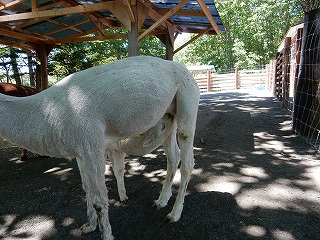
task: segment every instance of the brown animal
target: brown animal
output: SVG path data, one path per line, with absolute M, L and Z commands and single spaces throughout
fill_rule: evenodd
M 0 93 L 12 96 L 19 97 L 24 97 L 29 96 L 35 94 L 39 92 L 37 89 L 20 85 L 13 84 L 9 83 L 5 83 L 1 82 L 0 85 Z M 21 152 L 20 159 L 21 161 L 25 161 L 28 159 L 27 150 L 23 149 L 22 150 L 22 154 Z

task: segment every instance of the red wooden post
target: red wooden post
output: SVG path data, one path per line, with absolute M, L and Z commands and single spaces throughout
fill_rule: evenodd
M 238 68 L 235 68 L 235 89 L 240 89 L 240 81 Z
M 210 92 L 211 90 L 211 69 L 207 69 L 207 92 Z

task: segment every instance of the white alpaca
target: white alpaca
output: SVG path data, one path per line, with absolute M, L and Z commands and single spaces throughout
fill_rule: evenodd
M 87 198 L 87 211 L 89 222 L 81 229 L 84 233 L 92 231 L 96 228 L 98 221 L 101 234 L 103 240 L 113 239 L 108 214 L 108 199 L 107 190 L 104 179 L 106 153 L 111 154 L 114 162 L 124 153 L 117 148 L 122 140 L 138 136 L 154 127 L 168 113 L 174 117 L 173 129 L 163 144 L 167 159 L 167 175 L 160 196 L 155 202 L 158 208 L 166 206 L 171 194 L 172 181 L 181 158 L 181 182 L 176 200 L 172 210 L 167 217 L 172 222 L 179 220 L 182 212 L 184 199 L 186 190 L 194 164 L 193 153 L 193 143 L 199 99 L 199 89 L 192 76 L 186 68 L 177 63 L 152 57 L 141 56 L 124 59 L 105 65 L 94 67 L 68 76 L 47 90 L 26 98 L 16 98 L 0 94 L 0 136 L 26 149 L 38 154 L 71 159 L 76 157 L 83 185 Z M 180 152 L 177 143 L 176 135 L 178 137 Z
M 124 170 L 125 166 L 124 159 L 126 155 L 134 155 L 141 156 L 151 152 L 163 144 L 163 143 L 173 131 L 173 123 L 174 119 L 173 116 L 167 113 L 160 119 L 156 125 L 145 132 L 136 136 L 116 142 L 113 150 L 106 151 L 106 158 L 110 159 L 112 163 L 113 170 L 117 181 L 118 193 L 121 201 L 125 201 L 128 200 L 124 183 Z

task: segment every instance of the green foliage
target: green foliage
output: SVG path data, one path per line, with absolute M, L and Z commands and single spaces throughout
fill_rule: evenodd
M 78 71 L 83 70 L 98 65 L 103 64 L 127 57 L 128 45 L 127 39 L 118 39 L 114 40 L 99 41 L 87 42 L 82 42 L 60 45 L 52 50 L 49 56 L 49 65 L 48 63 L 49 74 L 59 79 Z M 165 58 L 165 47 L 158 38 L 152 36 L 148 36 L 139 43 L 140 51 L 140 55 L 150 55 Z M 106 32 L 109 33 L 123 33 L 127 30 L 121 29 L 111 29 Z
M 67 44 L 63 44 L 53 49 L 48 57 L 49 61 L 48 68 L 50 75 L 54 75 L 58 78 L 61 78 L 78 71 L 82 70 L 98 65 L 103 64 L 123 58 L 127 56 L 127 46 L 126 39 L 117 39 L 113 40 L 102 41 L 84 42 L 80 42 Z M 115 32 L 120 33 L 124 31 L 123 29 L 116 29 Z
M 303 12 L 299 0 L 262 0 L 224 0 L 216 1 L 217 8 L 226 29 L 226 31 L 217 36 L 203 36 L 189 46 L 183 53 L 179 53 L 180 55 L 184 54 L 183 63 L 188 65 L 201 64 L 214 64 L 217 70 L 238 67 L 241 69 L 256 67 L 266 64 L 275 57 L 278 47 L 287 31 L 291 25 L 303 22 Z
M 165 59 L 166 55 L 166 50 L 165 46 L 157 37 L 153 36 L 148 36 L 144 38 L 143 38 L 139 44 L 139 50 L 141 55 L 146 55 L 159 57 Z

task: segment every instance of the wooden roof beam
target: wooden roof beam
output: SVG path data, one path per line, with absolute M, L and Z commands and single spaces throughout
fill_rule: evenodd
M 12 46 L 17 47 L 23 49 L 27 51 L 36 50 L 33 47 L 25 43 L 19 42 L 20 43 L 15 43 L 13 44 L 12 42 L 8 41 L 0 40 L 0 44 L 2 44 L 8 46 Z
M 220 35 L 220 30 L 214 19 L 211 14 L 207 6 L 204 1 L 205 0 L 197 0 L 198 3 L 206 16 L 210 22 L 212 26 L 218 35 L 219 33 Z
M 134 20 L 133 14 L 130 6 L 126 6 L 123 2 L 124 1 L 113 1 L 116 3 L 109 6 L 108 10 L 110 10 L 115 16 L 124 26 L 126 28 L 130 31 L 131 31 L 131 22 L 135 21 Z M 130 11 L 132 13 L 132 17 L 130 13 Z M 106 3 L 111 3 L 109 2 L 103 2 Z
M 93 15 L 95 14 L 89 13 L 84 13 L 83 16 L 84 14 L 97 29 L 99 33 L 99 34 L 104 35 L 103 26 L 102 28 L 103 23 L 98 21 L 98 18 Z M 64 5 L 65 7 L 74 7 L 79 5 L 79 4 L 71 0 L 65 0 L 64 3 L 61 3 L 55 0 L 53 1 L 55 1 L 61 5 Z M 73 28 L 71 29 L 79 32 L 82 32 L 78 30 L 80 29 L 76 29 Z M 39 0 L 34 0 L 37 1 Z M 67 6 L 66 5 L 67 3 Z
M 144 32 L 138 37 L 138 40 L 140 40 L 151 32 L 161 24 L 169 18 L 177 11 L 189 1 L 187 0 L 181 0 L 176 6 L 171 9 L 157 21 Z
M 26 1 L 27 0 L 16 0 L 8 3 L 6 3 L 2 6 L 0 6 L 0 11 L 1 11 L 8 8 L 12 7 Z
M 146 10 L 144 11 L 148 13 L 146 14 L 155 22 L 157 22 L 162 17 L 161 15 L 157 13 L 157 11 L 153 9 L 150 5 L 151 4 L 150 2 L 142 1 L 140 0 L 137 4 L 139 10 L 140 8 L 140 14 L 142 8 Z M 176 27 L 168 21 L 164 21 L 160 23 L 165 29 L 167 29 L 169 34 L 172 45 L 174 45 L 174 38 L 173 33 L 176 31 L 178 31 Z M 143 21 L 145 20 L 145 16 L 144 15 Z M 140 26 L 142 25 L 141 23 Z
M 175 50 L 174 51 L 173 53 L 175 54 L 176 53 L 188 45 L 196 40 L 200 37 L 208 32 L 211 28 L 211 26 L 207 28 L 200 32 L 199 34 L 192 38 L 181 46 Z
M 17 32 L 4 29 L 0 29 L 1 33 L 2 36 L 6 36 L 11 38 L 16 39 L 23 41 L 28 41 L 38 43 L 43 42 L 45 39 L 39 37 L 33 36 L 31 36 Z
M 177 11 L 174 15 L 181 16 L 193 16 L 202 17 L 206 17 L 206 16 L 202 10 L 193 10 L 185 9 L 181 9 Z M 170 8 L 160 8 L 156 10 L 159 14 L 163 15 L 164 14 L 170 10 Z M 220 15 L 213 15 L 218 17 Z
M 102 10 L 108 10 L 112 11 L 113 9 L 117 8 L 118 2 L 112 1 L 107 1 L 109 2 L 105 2 L 94 4 L 90 4 L 82 5 L 71 7 L 62 8 L 50 10 L 46 10 L 33 12 L 29 12 L 14 14 L 0 16 L 0 22 L 4 22 L 22 20 L 38 18 L 44 18 L 55 17 L 64 15 L 81 13 L 92 12 Z

